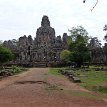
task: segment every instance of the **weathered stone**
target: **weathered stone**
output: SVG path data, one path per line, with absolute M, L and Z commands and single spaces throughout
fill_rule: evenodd
M 73 78 L 72 76 L 73 82 L 78 83 L 82 82 L 81 81 L 79 78 L 74 76 Z
M 69 37 L 66 32 L 65 34 L 64 32 L 62 39 L 61 36 L 59 36 L 56 37 L 55 33 L 55 29 L 50 26 L 50 22 L 48 16 L 44 15 L 41 22 L 41 27 L 38 28 L 36 32 L 36 36 L 33 41 L 31 34 L 28 37 L 25 35 L 21 37 L 17 40 L 13 39 L 14 40 L 4 41 L 3 45 L 11 50 L 15 55 L 16 56 L 14 60 L 13 59 L 13 64 L 28 65 L 33 66 L 37 66 L 37 63 L 41 65 L 51 66 L 52 65 L 56 65 L 60 63 L 60 54 L 62 50 L 67 49 L 68 49 L 68 45 L 67 42 Z M 95 37 L 96 38 L 91 38 L 91 40 L 89 44 L 88 43 L 89 50 L 90 48 L 90 53 L 92 57 L 92 63 L 107 63 L 107 42 L 104 47 L 101 47 L 101 44 L 97 38 Z M 75 68 L 77 66 L 74 64 L 71 69 Z
M 63 48 L 66 49 L 68 48 L 68 44 L 67 43 L 69 36 L 68 37 L 67 33 L 63 33 L 63 39 L 62 37 L 63 43 Z
M 67 42 L 66 37 L 67 39 L 67 34 L 65 34 L 64 38 L 64 42 L 61 38 L 61 36 L 57 36 L 56 38 L 55 33 L 55 29 L 50 26 L 50 22 L 48 16 L 43 16 L 41 23 L 41 27 L 38 28 L 36 32 L 36 36 L 34 40 L 33 40 L 31 35 L 28 36 L 28 37 L 25 35 L 19 38 L 18 42 L 17 43 L 17 47 L 16 45 L 17 49 L 13 51 L 15 52 L 13 53 L 15 53 L 17 57 L 16 58 L 13 62 L 19 64 L 24 65 L 37 66 L 41 65 L 42 66 L 46 65 L 45 66 L 57 65 L 56 64 L 60 63 L 60 54 L 63 49 L 64 49 L 62 44 Z M 4 47 L 5 46 L 9 48 L 12 49 L 13 45 L 11 41 L 5 41 L 4 43 Z
M 44 46 L 45 45 L 46 46 L 50 46 L 54 44 L 55 42 L 55 32 L 54 28 L 50 27 L 50 22 L 47 16 L 43 16 L 41 24 L 41 27 L 38 28 L 36 34 L 36 40 L 39 46 Z

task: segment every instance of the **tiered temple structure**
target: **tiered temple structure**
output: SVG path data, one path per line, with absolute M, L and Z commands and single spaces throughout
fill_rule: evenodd
M 13 65 L 13 64 L 26 66 L 30 66 L 35 67 L 35 66 L 39 67 L 48 66 L 52 66 L 56 65 L 61 64 L 60 55 L 61 51 L 68 48 L 67 41 L 69 37 L 65 32 L 62 37 L 61 39 L 61 36 L 59 36 L 56 37 L 55 33 L 55 29 L 50 26 L 50 22 L 48 18 L 48 16 L 43 16 L 41 23 L 41 27 L 38 28 L 36 32 L 36 36 L 35 39 L 32 39 L 32 37 L 30 34 L 28 37 L 25 35 L 17 40 L 13 39 L 14 40 L 4 41 L 3 45 L 11 50 L 15 55 L 15 57 L 13 61 L 12 61 L 8 63 Z M 92 38 L 89 45 L 90 53 L 91 51 L 92 61 L 90 62 L 95 63 L 107 63 L 107 42 L 104 47 L 101 47 L 99 43 L 100 42 L 96 43 L 96 37 L 94 38 Z
M 14 39 L 11 41 L 4 41 L 4 46 L 10 48 L 15 55 L 15 59 L 11 63 L 29 66 L 51 66 L 62 63 L 61 62 L 60 59 L 60 54 L 62 50 L 67 48 L 67 43 L 68 35 L 65 33 L 64 32 L 62 39 L 61 36 L 55 36 L 55 29 L 50 26 L 50 22 L 48 18 L 48 16 L 43 16 L 41 23 L 41 27 L 38 28 L 36 32 L 36 36 L 34 40 L 33 40 L 31 35 L 30 34 L 27 38 L 25 34 L 22 38 L 21 36 L 18 41 L 15 41 Z

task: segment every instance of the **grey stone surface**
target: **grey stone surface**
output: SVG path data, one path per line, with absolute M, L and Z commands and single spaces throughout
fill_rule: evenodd
M 55 29 L 51 27 L 51 25 L 48 16 L 44 15 L 41 22 L 41 26 L 37 29 L 35 38 L 33 40 L 31 35 L 28 36 L 28 37 L 25 35 L 21 37 L 17 40 L 13 39 L 14 40 L 4 41 L 3 45 L 8 48 L 15 54 L 15 59 L 10 63 L 24 65 L 36 66 L 43 65 L 47 66 L 56 65 L 60 63 L 61 62 L 60 58 L 60 54 L 62 50 L 67 49 L 68 49 L 67 40 L 68 42 L 69 35 L 68 37 L 67 33 L 63 33 L 62 38 L 60 37 L 62 36 L 56 36 L 55 33 Z M 102 47 L 100 46 L 100 42 L 98 41 L 96 37 L 94 38 L 92 38 L 90 42 L 88 47 L 89 47 L 92 58 L 92 63 L 107 63 L 107 43 Z
M 60 63 L 60 55 L 61 51 L 65 48 L 64 47 L 67 43 L 67 36 L 66 32 L 63 36 L 63 41 L 61 37 L 62 36 L 58 36 L 56 37 L 55 33 L 55 29 L 50 26 L 50 22 L 48 16 L 43 16 L 41 23 L 41 27 L 38 28 L 36 32 L 36 36 L 33 41 L 31 34 L 28 37 L 25 35 L 21 37 L 18 39 L 16 44 L 15 45 L 14 47 L 14 43 L 13 45 L 12 41 L 6 41 L 4 42 L 4 46 L 5 46 L 11 49 L 11 51 L 13 46 L 14 48 L 13 53 L 17 54 L 16 55 L 16 57 L 14 61 L 12 62 L 19 64 L 24 65 L 22 64 L 28 65 L 26 64 L 33 66 L 39 66 L 39 64 L 41 65 L 52 66 L 50 65 L 55 65 L 59 63 Z

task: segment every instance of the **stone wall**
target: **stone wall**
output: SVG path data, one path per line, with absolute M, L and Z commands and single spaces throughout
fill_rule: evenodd
M 48 65 L 51 66 L 51 64 L 60 63 L 60 54 L 63 49 L 67 48 L 67 39 L 68 37 L 66 33 L 64 33 L 62 39 L 61 36 L 57 36 L 57 38 L 55 34 L 55 29 L 50 26 L 50 22 L 48 16 L 43 16 L 41 23 L 41 27 L 38 28 L 36 32 L 36 36 L 33 41 L 31 34 L 28 37 L 25 35 L 21 37 L 17 40 L 16 44 L 13 44 L 12 41 L 9 40 L 4 42 L 4 46 L 5 46 L 11 49 L 12 51 L 16 56 L 16 57 L 13 62 L 21 65 L 26 65 L 35 66 L 38 64 L 36 63 L 44 64 L 48 66 Z

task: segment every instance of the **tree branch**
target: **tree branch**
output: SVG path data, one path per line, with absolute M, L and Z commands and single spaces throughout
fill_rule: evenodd
M 94 6 L 91 10 L 92 12 L 93 10 L 96 6 L 98 4 L 98 0 L 97 1 Z
M 98 0 L 97 1 L 94 6 L 91 10 L 92 12 L 93 10 L 96 6 L 98 4 Z M 83 3 L 87 2 L 85 1 L 87 0 L 83 0 Z

